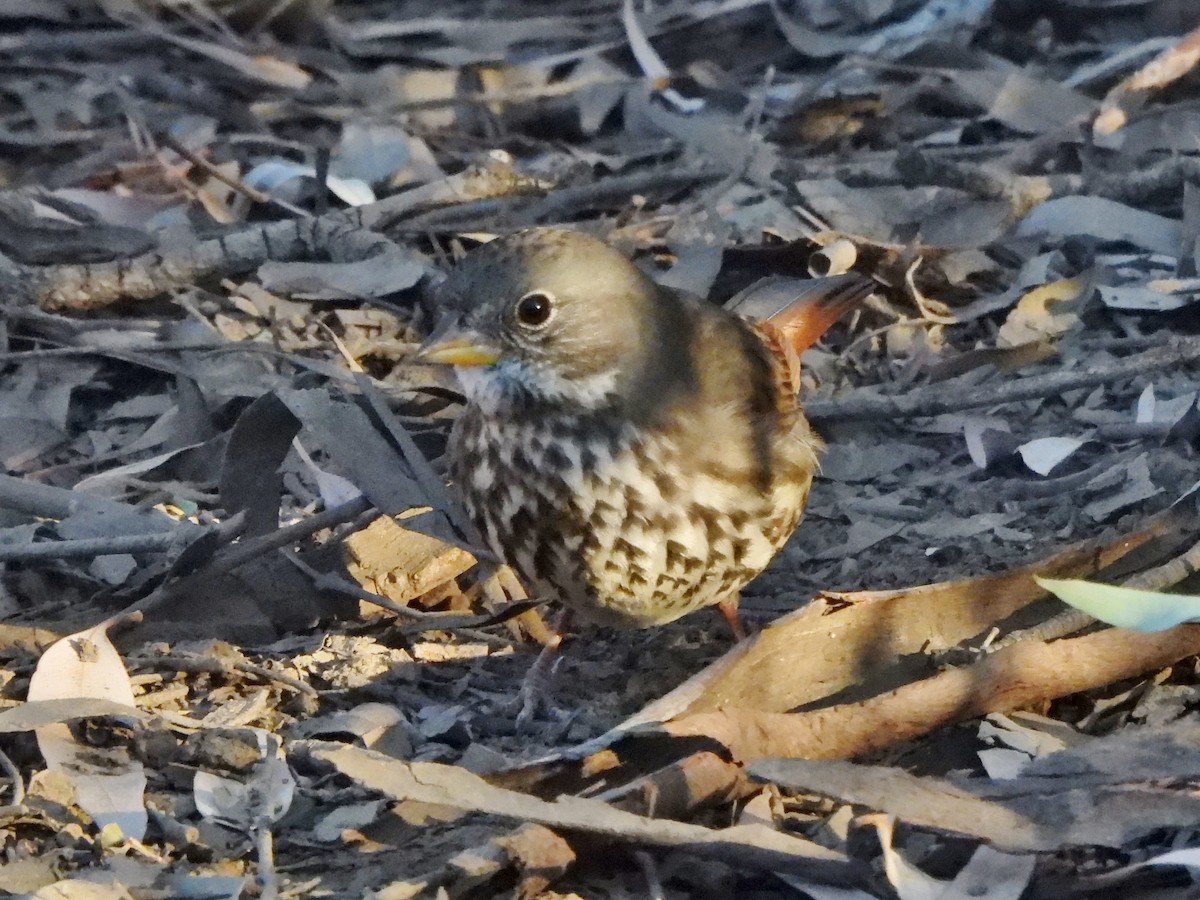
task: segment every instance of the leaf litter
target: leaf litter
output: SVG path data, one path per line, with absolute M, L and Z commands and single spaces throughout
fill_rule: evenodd
M 1117 890 L 1133 898 L 1183 884 L 1196 863 L 1190 715 L 1196 711 L 1196 635 L 1186 566 L 1196 533 L 1196 254 L 1196 34 L 1175 0 L 1104 4 L 740 1 L 703 3 L 522 5 L 150 4 L 3 10 L 6 107 L 0 126 L 0 458 L 0 654 L 1 889 L 33 896 L 616 896 L 649 891 L 684 896 L 1018 897 Z M 512 704 L 545 611 L 487 556 L 440 483 L 439 458 L 458 404 L 449 377 L 405 363 L 438 316 L 428 290 L 447 263 L 489 235 L 532 224 L 568 224 L 607 238 L 668 284 L 734 303 L 800 289 L 808 274 L 856 270 L 878 280 L 876 299 L 805 358 L 808 410 L 830 446 L 802 528 L 742 601 L 757 634 L 737 647 L 701 616 L 644 634 L 586 630 L 567 641 L 550 709 L 517 734 Z M 1135 622 L 1184 625 L 1141 634 L 1066 616 L 1033 577 L 1111 584 L 1122 623 L 1134 596 L 1159 604 Z M 134 617 L 109 639 L 95 629 L 123 609 Z

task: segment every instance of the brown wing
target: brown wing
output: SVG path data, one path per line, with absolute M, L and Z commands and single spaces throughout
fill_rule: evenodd
M 800 386 L 800 362 L 799 355 L 791 345 L 783 332 L 768 321 L 757 321 L 749 323 L 767 350 L 772 363 L 771 376 L 775 388 L 769 393 L 776 399 L 778 412 L 784 414 L 793 413 L 796 408 L 796 399 Z

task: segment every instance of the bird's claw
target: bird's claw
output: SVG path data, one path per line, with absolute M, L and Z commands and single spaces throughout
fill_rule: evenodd
M 541 710 L 552 705 L 552 688 L 553 678 L 561 659 L 558 653 L 558 649 L 561 643 L 561 634 L 558 639 L 546 644 L 541 650 L 525 676 L 518 697 L 519 706 L 515 722 L 516 734 L 528 734 L 532 729 L 534 721 Z

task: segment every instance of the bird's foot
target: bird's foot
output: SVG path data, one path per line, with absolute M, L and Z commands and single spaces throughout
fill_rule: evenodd
M 561 634 L 557 641 L 544 646 L 526 674 L 518 696 L 518 709 L 515 724 L 517 734 L 527 734 L 532 731 L 534 721 L 542 710 L 553 703 L 552 690 L 553 679 L 561 659 L 558 652 L 561 641 Z
M 739 596 L 735 595 L 733 597 L 717 603 L 717 608 L 727 623 L 733 635 L 736 642 L 740 643 L 746 639 L 747 633 L 738 611 Z
M 541 710 L 552 703 L 552 687 L 553 679 L 561 659 L 559 652 L 570 620 L 569 613 L 564 610 L 559 616 L 553 627 L 552 632 L 525 676 L 518 697 L 518 711 L 515 723 L 517 734 L 526 734 L 530 732 L 534 721 Z

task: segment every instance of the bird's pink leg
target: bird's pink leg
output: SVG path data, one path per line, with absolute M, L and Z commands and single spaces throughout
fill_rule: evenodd
M 727 623 L 736 641 L 740 642 L 745 640 L 747 635 L 738 611 L 739 596 L 736 594 L 717 603 L 717 608 Z

